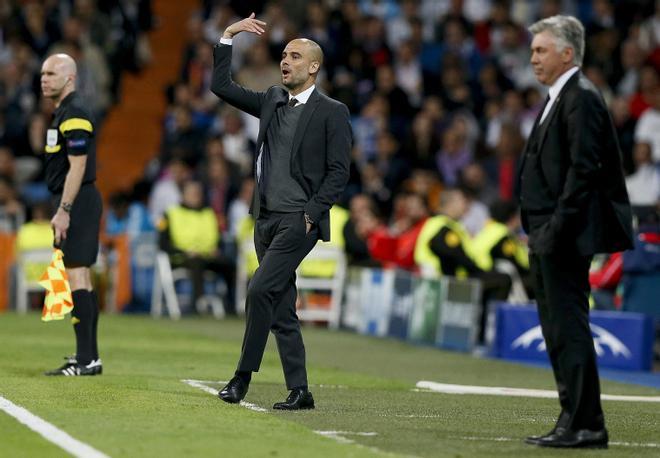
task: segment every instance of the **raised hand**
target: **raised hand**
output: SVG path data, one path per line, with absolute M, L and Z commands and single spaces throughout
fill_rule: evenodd
M 237 34 L 244 31 L 254 33 L 261 36 L 264 32 L 264 28 L 267 23 L 260 20 L 255 19 L 255 13 L 253 12 L 249 17 L 237 22 L 230 25 L 226 28 L 223 34 L 223 38 L 231 39 Z

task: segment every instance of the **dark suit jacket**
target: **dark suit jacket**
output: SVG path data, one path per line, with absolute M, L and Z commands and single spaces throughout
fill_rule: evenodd
M 339 199 L 349 178 L 350 153 L 352 145 L 352 133 L 348 110 L 345 105 L 314 90 L 303 109 L 293 141 L 291 159 L 291 175 L 301 186 L 309 199 L 303 209 L 319 227 L 319 237 L 326 242 L 330 239 L 329 209 Z M 214 94 L 234 106 L 260 119 L 260 124 L 257 142 L 257 151 L 261 151 L 268 127 L 277 107 L 287 103 L 289 95 L 286 89 L 275 85 L 264 92 L 257 92 L 241 87 L 232 81 L 230 73 L 232 46 L 219 44 L 214 48 L 214 67 L 211 89 Z M 255 192 L 253 198 L 251 212 L 256 219 L 259 215 L 260 205 L 259 192 Z
M 616 252 L 632 247 L 632 216 L 623 174 L 620 151 L 612 121 L 601 95 L 592 83 L 579 71 L 567 81 L 543 123 L 538 124 L 541 113 L 526 145 L 518 176 L 523 227 L 530 236 L 529 241 L 532 251 L 539 254 L 573 251 L 585 256 L 601 252 Z

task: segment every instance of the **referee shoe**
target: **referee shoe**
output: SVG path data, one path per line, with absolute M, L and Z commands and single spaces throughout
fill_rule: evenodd
M 50 376 L 87 376 L 102 375 L 102 363 L 101 359 L 93 360 L 87 365 L 79 364 L 74 357 L 65 357 L 66 363 L 57 369 L 46 372 L 45 375 Z

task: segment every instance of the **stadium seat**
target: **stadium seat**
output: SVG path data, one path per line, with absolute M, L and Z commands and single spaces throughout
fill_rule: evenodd
M 163 301 L 164 300 L 170 318 L 178 320 L 181 316 L 181 309 L 180 305 L 182 301 L 177 294 L 176 285 L 182 281 L 189 281 L 189 277 L 188 270 L 182 266 L 173 270 L 167 253 L 163 251 L 159 251 L 156 257 L 156 262 L 152 296 L 151 313 L 153 317 L 161 317 Z M 226 294 L 226 287 L 223 283 L 214 293 L 202 295 L 194 306 L 198 313 L 203 313 L 207 310 L 210 310 L 214 317 L 220 319 L 225 317 L 224 301 L 220 298 Z M 205 280 L 217 284 L 218 277 L 212 272 L 208 271 L 204 273 Z
M 305 258 L 306 261 L 332 261 L 334 265 L 333 274 L 331 277 L 318 277 L 306 276 L 304 270 L 299 268 L 297 274 L 297 279 L 296 284 L 300 295 L 304 290 L 325 291 L 330 292 L 331 300 L 328 308 L 304 308 L 297 311 L 300 320 L 305 321 L 327 321 L 330 328 L 337 329 L 340 323 L 341 305 L 346 274 L 347 265 L 343 249 L 338 247 L 319 243 L 315 247 Z
M 318 243 L 306 257 L 305 261 L 332 261 L 336 266 L 333 270 L 333 275 L 329 277 L 317 277 L 307 276 L 298 268 L 296 284 L 300 293 L 304 291 L 329 291 L 331 296 L 329 308 L 317 308 L 301 309 L 297 311 L 298 316 L 301 321 L 327 321 L 330 328 L 338 328 L 340 319 L 341 307 L 346 270 L 346 262 L 345 255 L 342 249 L 335 246 Z M 254 252 L 254 244 L 251 238 L 247 238 L 240 246 L 237 262 L 236 285 L 236 301 L 238 313 L 245 313 L 245 301 L 248 281 L 251 274 L 248 266 L 249 258 Z
M 494 270 L 501 273 L 507 274 L 512 279 L 512 286 L 508 297 L 507 302 L 513 304 L 526 304 L 530 301 L 526 291 L 522 280 L 514 264 L 507 260 L 503 259 L 497 259 L 494 264 Z
M 660 229 L 657 224 L 642 226 L 636 236 L 634 249 L 626 251 L 623 256 L 623 298 L 622 307 L 624 311 L 630 311 L 644 313 L 653 317 L 658 325 L 660 322 L 660 305 L 658 301 L 660 294 Z
M 154 318 L 159 318 L 162 314 L 163 298 L 169 315 L 170 319 L 179 319 L 181 316 L 181 311 L 174 286 L 174 278 L 168 254 L 160 250 L 156 256 L 155 271 L 152 295 L 151 314 Z
M 50 262 L 54 251 L 50 248 L 44 249 L 25 250 L 18 253 L 16 265 L 16 310 L 20 313 L 25 313 L 28 311 L 29 293 L 34 292 L 42 292 L 46 290 L 38 283 L 42 274 L 46 269 Z
M 624 274 L 622 281 L 624 288 L 622 308 L 625 311 L 643 313 L 652 316 L 656 322 L 656 326 L 660 327 L 660 304 L 657 299 L 660 298 L 660 272 L 651 272 L 647 273 L 634 273 Z

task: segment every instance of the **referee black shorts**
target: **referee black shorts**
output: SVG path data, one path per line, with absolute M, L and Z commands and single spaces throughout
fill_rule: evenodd
M 82 185 L 74 202 L 70 214 L 70 223 L 65 240 L 63 240 L 60 247 L 64 253 L 63 259 L 65 267 L 89 267 L 95 264 L 99 249 L 99 235 L 102 212 L 102 200 L 99 192 L 93 183 Z M 55 208 L 59 208 L 62 194 L 54 195 L 53 201 Z

